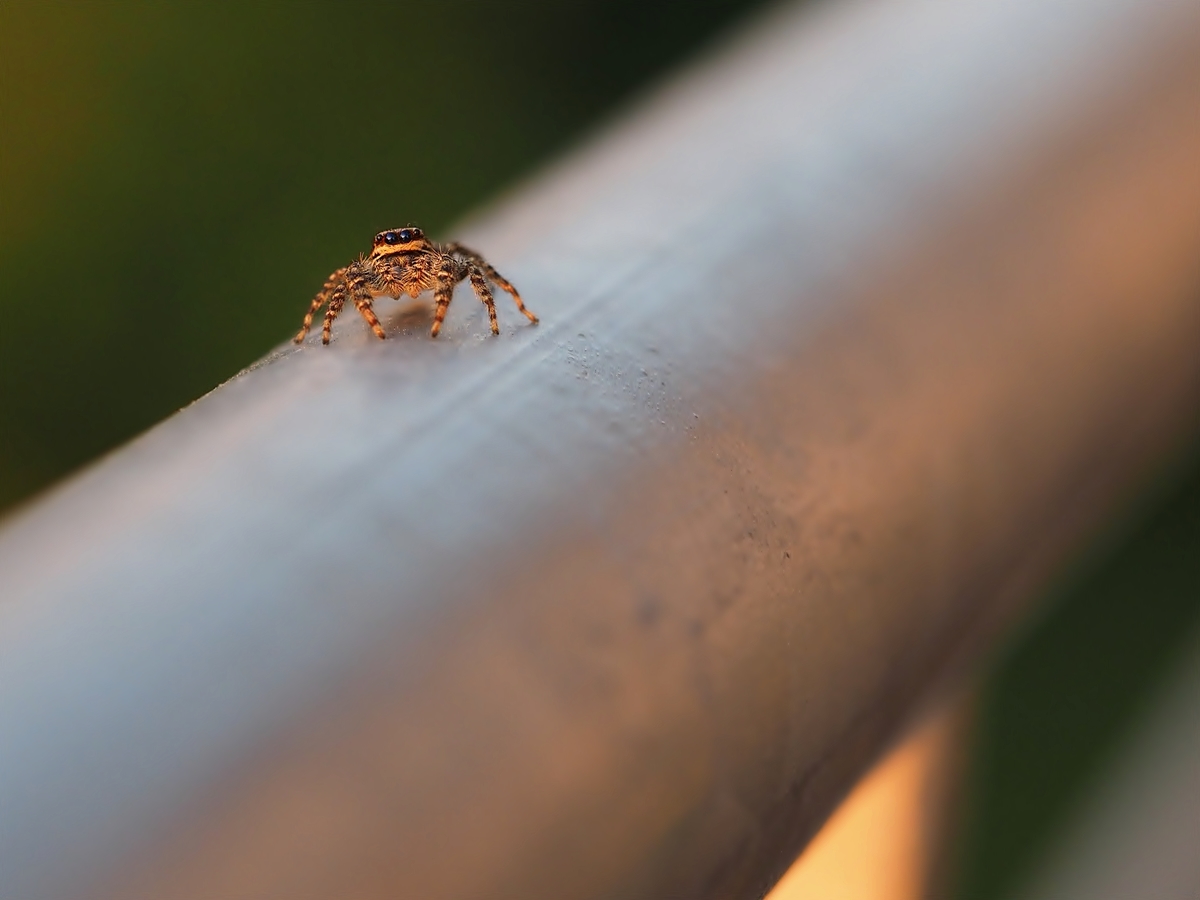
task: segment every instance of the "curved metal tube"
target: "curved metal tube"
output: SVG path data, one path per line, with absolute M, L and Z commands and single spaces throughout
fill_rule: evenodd
M 282 349 L 9 520 L 0 539 L 0 897 L 39 898 L 751 898 L 766 890 L 872 758 L 938 685 L 974 659 L 1092 531 L 1190 433 L 1200 395 L 1200 6 L 1142 0 L 854 1 L 776 13 L 464 230 L 543 317 L 536 329 L 502 306 L 498 340 L 464 292 L 435 342 L 422 315 L 380 304 L 389 341 L 344 317 L 332 345 Z

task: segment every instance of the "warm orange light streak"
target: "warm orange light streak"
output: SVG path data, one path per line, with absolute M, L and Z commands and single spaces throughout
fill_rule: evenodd
M 946 779 L 953 777 L 956 743 L 960 735 L 955 707 L 951 705 L 930 718 L 863 778 L 765 900 L 917 900 L 928 896 L 930 875 L 945 806 Z

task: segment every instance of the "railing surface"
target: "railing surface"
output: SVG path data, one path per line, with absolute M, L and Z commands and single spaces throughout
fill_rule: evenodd
M 6 523 L 0 541 L 0 896 L 25 898 L 754 898 L 771 884 L 866 765 L 939 685 L 981 654 L 1005 622 L 1191 430 L 1200 389 L 1200 4 L 1141 0 L 854 0 L 775 14 L 461 232 L 516 283 L 543 323 L 532 328 L 504 304 L 498 340 L 464 290 L 439 340 L 427 339 L 428 314 L 380 303 L 390 340 L 378 342 L 352 313 L 341 317 L 332 346 L 285 347 Z

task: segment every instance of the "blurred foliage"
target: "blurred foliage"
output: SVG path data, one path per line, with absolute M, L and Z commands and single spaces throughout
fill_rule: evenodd
M 433 4 L 389 2 L 30 2 L 0 2 L 0 252 L 0 509 L 165 417 L 290 336 L 311 297 L 329 271 L 353 257 L 378 228 L 414 221 L 435 231 L 558 149 L 599 115 L 757 4 L 752 0 L 573 0 L 446 0 Z
M 1158 495 L 1158 504 L 1106 552 L 1091 561 L 1040 621 L 1034 621 L 992 673 L 984 689 L 972 762 L 974 773 L 960 866 L 959 900 L 998 900 L 1016 896 L 1090 789 L 1107 775 L 1105 768 L 1154 698 L 1200 624 L 1200 457 L 1193 457 L 1180 484 Z

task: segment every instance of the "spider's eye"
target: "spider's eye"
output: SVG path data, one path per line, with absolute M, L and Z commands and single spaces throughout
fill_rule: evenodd
M 413 239 L 413 235 L 409 229 L 405 229 L 399 232 L 399 240 L 406 243 Z
M 412 231 L 412 239 L 419 239 L 423 236 L 422 231 L 418 228 L 414 228 Z
M 393 232 L 388 232 L 383 235 L 383 240 L 388 244 L 392 244 L 396 243 L 397 235 Z

